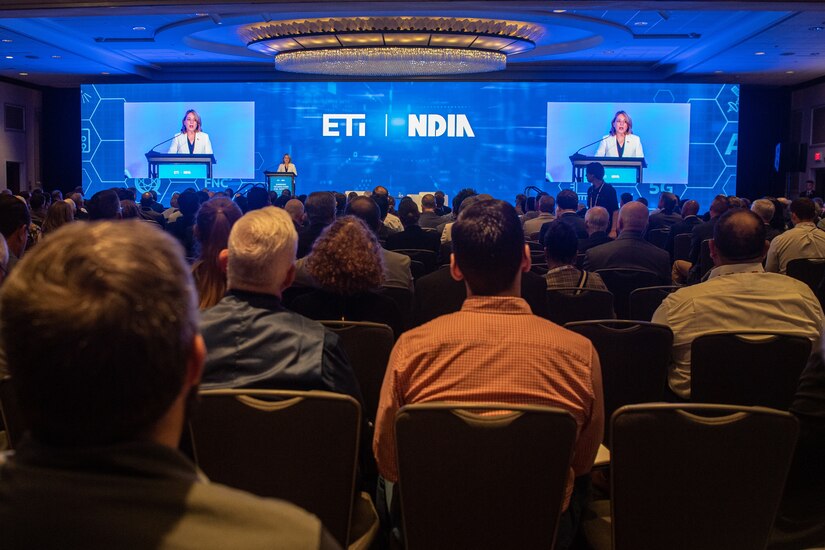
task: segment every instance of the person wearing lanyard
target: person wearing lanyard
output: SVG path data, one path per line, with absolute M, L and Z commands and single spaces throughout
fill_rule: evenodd
M 612 185 L 605 183 L 604 178 L 605 171 L 603 166 L 599 162 L 594 162 L 587 165 L 585 173 L 586 179 L 591 185 L 587 191 L 587 205 L 588 209 L 598 206 L 604 207 L 608 212 L 610 221 L 610 230 L 609 235 L 612 239 L 617 237 L 618 203 L 616 191 Z

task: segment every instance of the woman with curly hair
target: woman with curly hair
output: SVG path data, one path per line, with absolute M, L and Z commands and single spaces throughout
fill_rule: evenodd
M 42 227 L 42 235 L 44 236 L 54 231 L 61 226 L 74 221 L 74 207 L 63 201 L 56 201 L 48 209 Z
M 370 321 L 389 325 L 396 336 L 400 335 L 402 324 L 401 312 L 393 300 L 379 293 L 384 280 L 383 261 L 380 244 L 374 234 L 361 219 L 351 216 L 345 216 L 338 219 L 321 233 L 306 260 L 305 267 L 320 288 L 313 292 L 299 296 L 291 304 L 291 309 L 312 319 L 327 320 Z
M 235 222 L 243 215 L 238 205 L 227 198 L 219 197 L 203 203 L 197 213 L 193 233 L 200 246 L 200 253 L 192 266 L 192 271 L 199 297 L 199 309 L 204 310 L 215 305 L 224 295 L 226 291 L 226 273 L 219 260 L 219 255 L 222 250 L 226 249 L 230 231 Z

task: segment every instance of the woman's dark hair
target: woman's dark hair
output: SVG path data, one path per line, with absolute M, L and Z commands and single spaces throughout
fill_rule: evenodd
M 218 257 L 221 251 L 227 247 L 228 240 L 231 229 L 234 224 L 243 214 L 237 204 L 226 198 L 216 198 L 208 201 L 202 205 L 197 214 L 194 232 L 200 244 L 200 254 L 192 266 L 192 271 L 199 298 L 198 308 L 202 310 L 214 305 L 222 298 L 226 291 L 226 276 L 220 265 Z
M 559 219 L 556 219 L 548 224 L 545 233 L 543 245 L 548 259 L 568 264 L 572 264 L 576 257 L 578 246 L 578 239 L 575 231 L 571 226 Z

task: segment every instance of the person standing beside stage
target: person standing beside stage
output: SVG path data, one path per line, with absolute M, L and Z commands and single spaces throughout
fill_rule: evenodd
M 182 126 L 179 134 L 174 137 L 167 153 L 172 154 L 214 154 L 209 136 L 202 129 L 202 123 L 200 115 L 193 109 L 187 110 L 182 121 Z
M 616 189 L 611 185 L 604 182 L 605 169 L 599 162 L 594 162 L 587 165 L 585 175 L 587 180 L 591 185 L 587 191 L 587 205 L 588 209 L 598 206 L 605 208 L 608 212 L 610 223 L 609 237 L 615 239 L 617 235 L 618 210 L 619 210 Z
M 290 172 L 297 177 L 297 169 L 292 162 L 289 154 L 284 154 L 282 162 L 278 167 L 276 171 L 282 173 Z

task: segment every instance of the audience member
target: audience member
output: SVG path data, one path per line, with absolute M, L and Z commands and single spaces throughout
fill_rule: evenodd
M 196 257 L 196 241 L 194 237 L 193 230 L 195 222 L 195 218 L 200 205 L 197 194 L 192 190 L 185 190 L 178 199 L 181 215 L 175 221 L 168 224 L 166 228 L 169 233 L 176 237 L 184 247 L 187 259 Z
M 586 239 L 588 235 L 586 224 L 584 219 L 577 215 L 578 198 L 575 192 L 569 189 L 566 189 L 559 192 L 556 198 L 556 218 L 569 225 L 573 228 L 578 239 Z M 539 242 L 544 242 L 544 236 L 547 226 L 542 226 L 539 238 Z
M 403 231 L 403 226 L 399 218 L 393 212 L 391 200 L 392 198 L 386 188 L 382 186 L 377 186 L 373 189 L 372 196 L 381 209 L 381 219 L 389 234 Z M 383 203 L 386 199 L 386 205 Z
M 192 272 L 198 294 L 198 306 L 201 311 L 207 309 L 218 303 L 224 296 L 226 292 L 226 265 L 221 260 L 220 253 L 226 249 L 231 228 L 243 215 L 238 206 L 227 198 L 212 198 L 202 205 L 197 214 L 194 235 L 200 246 L 200 252 L 198 257 L 192 265 Z
M 26 250 L 29 236 L 29 227 L 31 223 L 30 214 L 26 203 L 10 195 L 0 195 L 0 232 L 6 241 L 9 252 L 9 259 L 6 267 L 9 272 L 13 269 Z
M 75 212 L 75 219 L 82 220 L 88 220 L 89 218 L 88 212 L 84 204 L 84 198 L 82 192 L 76 191 L 71 194 L 69 198 L 74 202 L 76 207 Z
M 533 233 L 538 234 L 545 223 L 552 222 L 555 218 L 554 212 L 555 210 L 555 198 L 551 195 L 545 193 L 538 201 L 538 210 L 539 214 L 535 217 L 524 222 L 523 226 L 525 235 L 529 238 Z
M 694 200 L 686 200 L 682 206 L 681 211 L 681 220 L 671 226 L 666 243 L 666 249 L 671 256 L 672 261 L 674 259 L 675 237 L 682 234 L 690 234 L 694 227 L 704 222 L 698 217 L 699 203 Z
M 158 212 L 155 206 L 156 203 L 151 192 L 146 192 L 141 195 L 139 212 L 141 217 L 144 219 L 155 223 L 162 228 L 165 228 L 166 224 L 166 219 L 161 212 Z
M 649 204 L 647 198 L 643 197 L 640 196 L 636 201 L 642 204 L 647 208 L 649 207 Z
M 42 236 L 50 234 L 60 227 L 70 222 L 74 221 L 74 211 L 73 206 L 63 201 L 56 201 L 49 208 L 42 227 Z
M 284 208 L 290 216 L 297 231 L 300 232 L 306 220 L 305 208 L 303 203 L 297 199 L 291 199 L 285 204 Z
M 122 218 L 120 200 L 117 193 L 114 189 L 106 189 L 95 193 L 85 204 L 88 214 L 88 219 L 93 221 L 98 220 L 113 220 Z
M 806 180 L 806 189 L 800 193 L 800 198 L 804 198 L 813 199 L 817 196 L 816 187 L 816 183 L 812 180 Z
M 775 211 L 774 203 L 767 199 L 759 199 L 753 202 L 750 209 L 760 217 L 765 225 L 766 235 L 766 240 L 770 242 L 782 232 L 769 225 L 773 218 Z
M 592 208 L 587 211 L 584 218 L 588 236 L 586 239 L 579 239 L 578 244 L 578 252 L 583 253 L 591 248 L 613 241 L 607 234 L 607 230 L 610 220 L 607 210 L 602 207 L 597 206 Z
M 555 548 L 567 548 L 575 535 L 575 519 L 585 500 L 587 478 L 601 440 L 604 422 L 601 377 L 598 356 L 587 339 L 533 315 L 525 301 L 519 297 L 521 273 L 530 270 L 530 256 L 515 208 L 502 201 L 484 200 L 463 209 L 453 229 L 453 254 L 450 269 L 453 277 L 466 283 L 467 298 L 460 312 L 444 316 L 401 335 L 393 350 L 382 387 L 373 446 L 381 476 L 390 483 L 398 480 L 394 424 L 397 411 L 403 406 L 423 401 L 468 401 L 555 406 L 571 411 L 579 427 L 566 490 L 563 517 Z
M 386 245 L 387 250 L 408 249 L 432 250 L 437 255 L 440 247 L 440 237 L 436 232 L 424 231 L 419 224 L 420 216 L 416 203 L 410 199 L 402 202 L 399 206 L 398 216 L 405 230 L 391 235 L 387 238 Z
M 658 207 L 659 211 L 649 216 L 649 222 L 648 231 L 660 229 L 669 229 L 676 224 L 682 222 L 683 218 L 676 210 L 678 206 L 678 198 L 675 194 L 668 192 L 663 192 L 660 196 Z
M 126 199 L 120 201 L 120 205 L 121 215 L 122 219 L 137 219 L 154 225 L 158 225 L 156 223 L 150 220 L 147 220 L 140 215 L 140 209 L 134 201 Z
M 768 251 L 765 269 L 770 272 L 786 273 L 788 262 L 794 259 L 813 258 L 825 258 L 825 231 L 818 228 L 815 224 L 816 213 L 813 201 L 807 198 L 800 198 L 793 201 L 790 206 L 791 218 L 794 227 L 786 231 L 772 240 Z
M 585 270 L 592 271 L 610 268 L 623 268 L 649 271 L 658 275 L 664 285 L 670 278 L 670 261 L 667 252 L 646 241 L 643 236 L 648 222 L 648 209 L 640 203 L 635 201 L 627 204 L 620 210 L 618 225 L 619 235 L 616 240 L 590 249 L 586 253 L 583 265 Z
M 9 250 L 5 240 L 1 235 L 0 238 L 0 286 L 4 282 L 8 272 Z M 1 362 L 5 363 L 5 359 Z M 2 367 L 4 371 L 6 367 Z
M 463 188 L 453 197 L 451 213 L 452 211 L 452 217 L 445 217 L 444 221 L 437 227 L 437 230 L 441 236 L 441 244 L 446 243 L 451 241 L 451 226 L 460 213 L 460 209 L 463 201 L 472 196 L 479 195 L 473 188 Z M 438 213 L 438 208 L 435 212 Z
M 272 205 L 273 203 L 270 199 L 269 193 L 265 187 L 255 185 L 247 193 L 247 212 L 263 208 Z M 284 205 L 289 199 L 284 196 L 284 197 Z
M 680 260 L 674 260 L 672 271 L 672 280 L 675 284 L 696 283 L 706 274 L 700 273 L 700 255 L 703 241 L 712 239 L 715 225 L 719 217 L 729 209 L 729 200 L 723 195 L 717 195 L 712 202 L 709 211 L 709 220 L 694 227 L 691 233 L 691 247 L 688 261 Z
M 438 190 L 434 193 L 434 197 L 436 205 L 435 213 L 440 216 L 445 216 L 451 213 L 453 209 L 448 206 L 445 206 L 445 195 L 443 191 Z
M 421 200 L 421 206 L 422 210 L 419 221 L 419 225 L 423 228 L 428 229 L 436 229 L 443 221 L 442 216 L 435 213 L 436 205 L 434 195 L 428 193 L 423 196 Z
M 324 229 L 335 220 L 336 212 L 336 203 L 335 198 L 330 192 L 324 191 L 317 191 L 310 194 L 306 201 L 305 208 L 309 223 L 299 231 L 299 236 L 297 254 L 297 258 L 303 258 L 309 253 L 315 241 Z
M 30 207 L 30 212 L 32 223 L 42 227 L 44 221 L 47 213 L 47 199 L 48 195 L 44 195 L 41 190 L 35 190 L 40 192 L 33 193 L 29 203 Z
M 2 338 L 20 407 L 30 430 L 28 437 L 0 462 L 0 525 L 4 549 L 61 547 L 68 548 L 173 548 L 190 549 L 236 547 L 337 547 L 316 518 L 285 502 L 264 499 L 207 481 L 177 448 L 188 415 L 195 405 L 205 351 L 199 332 L 191 280 L 179 246 L 171 238 L 136 221 L 70 225 L 39 245 L 9 278 L 0 297 Z
M 778 334 L 802 335 L 816 340 L 822 329 L 823 313 L 818 300 L 806 284 L 791 278 L 773 273 L 766 273 L 762 266 L 767 247 L 764 224 L 761 218 L 749 210 L 736 209 L 719 216 L 714 226 L 713 239 L 709 242 L 714 265 L 706 282 L 683 288 L 669 295 L 653 315 L 652 322 L 668 325 L 674 332 L 672 363 L 668 378 L 670 388 L 680 399 L 690 399 L 690 383 L 691 344 L 698 336 L 719 331 L 762 331 Z
M 162 214 L 166 219 L 167 223 L 171 223 L 181 215 L 179 208 L 178 201 L 180 194 L 179 192 L 175 192 L 171 195 L 170 202 L 170 207 L 164 210 Z M 226 195 L 231 198 L 231 193 Z
M 634 200 L 632 194 L 626 192 L 621 194 L 620 198 L 620 202 L 619 207 L 623 206 L 629 202 L 630 202 Z
M 297 234 L 290 218 L 282 208 L 266 207 L 246 214 L 235 223 L 229 235 L 228 248 L 220 253 L 221 261 L 227 263 L 227 293 L 216 305 L 202 313 L 200 326 L 208 352 L 203 377 L 204 388 L 266 388 L 270 389 L 323 390 L 349 394 L 360 401 L 360 390 L 352 370 L 335 334 L 325 329 L 321 324 L 285 309 L 281 303 L 282 291 L 289 287 L 294 277 Z
M 607 289 L 599 274 L 578 269 L 574 264 L 576 258 L 578 243 L 575 232 L 571 226 L 558 219 L 549 223 L 546 231 L 543 244 L 548 267 L 546 278 L 548 288 L 573 287 L 603 290 Z M 607 222 L 606 210 L 602 207 L 596 207 L 588 212 L 598 209 L 604 211 L 605 226 Z
M 353 216 L 345 216 L 338 219 L 322 233 L 306 260 L 306 270 L 320 288 L 316 291 L 298 296 L 290 305 L 291 310 L 313 319 L 322 320 L 335 320 L 368 321 L 386 324 L 392 328 L 395 335 L 400 335 L 403 324 L 402 315 L 394 300 L 379 293 L 384 281 L 383 262 L 380 245 L 373 233 L 362 220 Z

